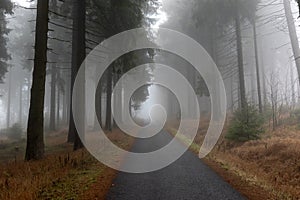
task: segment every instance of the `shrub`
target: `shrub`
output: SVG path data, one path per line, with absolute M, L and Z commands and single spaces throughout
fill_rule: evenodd
M 261 134 L 265 132 L 263 127 L 264 123 L 264 119 L 263 117 L 254 106 L 250 105 L 247 105 L 246 108 L 235 111 L 234 115 L 229 127 L 228 133 L 226 136 L 227 139 L 240 142 L 245 142 L 251 140 L 255 140 L 260 139 Z

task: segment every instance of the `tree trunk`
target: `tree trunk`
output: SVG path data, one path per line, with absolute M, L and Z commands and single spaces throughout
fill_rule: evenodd
M 43 158 L 44 154 L 44 133 L 43 135 L 44 127 L 44 107 L 45 85 L 46 76 L 47 54 L 48 24 L 48 20 L 49 0 L 37 0 L 37 8 L 35 44 L 35 50 L 34 65 L 32 81 L 31 96 L 29 113 L 27 131 L 27 142 L 25 159 L 27 160 L 39 159 Z
M 6 126 L 7 130 L 10 126 L 10 122 L 11 110 L 11 93 L 12 87 L 11 89 L 12 83 L 12 71 L 10 67 L 9 76 L 8 90 L 7 103 L 7 113 Z
M 72 81 L 68 80 L 67 79 L 65 86 L 65 92 L 63 96 L 64 97 L 63 110 L 63 114 L 64 124 L 68 124 L 69 120 L 69 115 L 70 111 L 69 113 L 70 101 L 70 82 Z
M 261 59 L 261 76 L 262 74 L 261 78 L 263 91 L 263 100 L 264 110 L 268 102 L 267 93 L 267 89 L 265 77 L 265 71 L 264 60 L 264 56 L 261 56 L 260 61 Z M 260 49 L 262 49 L 262 47 L 260 44 Z
M 116 71 L 113 75 L 113 86 L 115 87 L 119 78 L 118 75 L 118 74 Z M 116 108 L 118 101 L 119 96 L 115 95 L 117 94 L 115 93 L 113 98 L 113 102 L 114 108 Z M 117 124 L 113 116 L 113 127 L 116 128 L 117 126 Z
M 236 2 L 236 12 L 235 16 L 236 32 L 237 51 L 238 57 L 238 66 L 239 78 L 239 82 L 240 96 L 241 108 L 243 109 L 245 108 L 247 104 L 246 99 L 245 83 L 244 76 L 244 71 L 243 64 L 244 66 L 243 59 L 243 50 L 241 33 L 240 16 L 238 4 L 238 2 Z
M 19 96 L 19 122 L 22 127 L 23 124 L 23 85 L 21 81 L 20 85 Z
M 112 126 L 111 122 L 112 114 L 111 104 L 112 94 L 112 67 L 110 66 L 107 71 L 107 91 L 106 108 L 106 119 L 105 128 L 110 131 L 112 131 Z
M 55 65 L 53 63 L 51 70 L 51 94 L 50 111 L 50 117 L 49 128 L 51 131 L 55 131 L 56 129 L 56 119 L 55 115 L 56 107 L 56 88 L 57 74 L 57 70 Z
M 60 125 L 60 87 L 58 82 L 57 84 L 57 89 L 56 87 L 57 91 L 57 105 L 56 110 L 57 108 L 56 113 L 56 125 L 58 129 Z M 57 70 L 57 80 L 60 81 L 60 72 L 61 71 Z
M 257 88 L 258 100 L 259 108 L 259 112 L 261 113 L 263 112 L 262 101 L 261 91 L 260 76 L 259 60 L 258 49 L 257 38 L 256 23 L 254 18 L 253 25 L 254 42 L 255 53 L 256 69 Z
M 94 126 L 94 130 L 98 130 L 100 128 L 98 127 L 96 122 L 98 121 L 101 128 L 102 128 L 102 87 L 101 82 L 96 89 L 96 93 L 95 100 L 96 101 L 95 105 L 96 109 Z
M 285 13 L 287 20 L 287 21 L 289 32 L 291 42 L 294 56 L 297 69 L 298 73 L 298 77 L 300 77 L 300 57 L 299 43 L 296 30 L 293 16 L 290 3 L 288 0 L 283 0 L 284 5 Z M 299 79 L 299 85 L 300 83 L 300 78 Z
M 294 83 L 295 79 L 294 81 L 293 67 L 294 67 L 292 62 L 290 62 L 290 74 L 291 78 L 290 76 L 291 82 L 291 87 L 292 103 L 292 108 L 293 110 L 296 104 L 295 88 L 295 81 Z
M 67 124 L 67 109 L 68 105 L 67 96 L 68 96 L 67 91 L 69 89 L 65 88 L 65 93 L 63 94 L 63 98 L 62 113 L 62 121 L 64 125 Z
M 72 61 L 71 88 L 72 86 L 71 93 L 71 98 L 70 117 L 69 134 L 68 139 L 69 143 L 74 141 L 74 150 L 77 150 L 83 147 L 81 140 L 78 134 L 80 133 L 84 133 L 85 129 L 84 127 L 85 121 L 85 104 L 84 100 L 85 98 L 84 89 L 84 85 L 82 81 L 80 85 L 80 90 L 75 94 L 76 98 L 75 97 L 76 102 L 73 102 L 72 98 L 73 92 L 73 88 L 76 76 L 79 69 L 86 56 L 85 33 L 85 19 L 86 5 L 85 1 L 79 0 L 73 0 L 73 26 L 72 49 Z M 81 119 L 80 121 L 82 130 L 77 130 L 75 126 L 73 113 L 72 110 L 72 105 L 73 103 L 76 105 L 76 112 L 81 114 Z M 81 94 L 76 94 L 79 92 Z

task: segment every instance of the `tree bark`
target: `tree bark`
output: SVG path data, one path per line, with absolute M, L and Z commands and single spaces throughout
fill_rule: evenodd
M 74 91 L 73 90 L 74 82 L 81 65 L 84 60 L 86 55 L 85 32 L 85 19 L 86 5 L 85 1 L 79 0 L 73 0 L 73 26 L 72 49 L 72 61 L 71 84 L 71 99 L 70 116 L 70 120 L 68 140 L 70 142 L 74 142 L 74 150 L 77 150 L 83 147 L 82 142 L 78 134 L 84 132 L 85 130 L 84 126 L 85 122 L 85 104 L 84 100 L 85 98 L 84 85 L 82 80 L 80 87 L 80 90 L 75 94 L 76 96 L 76 102 L 73 102 L 72 96 Z M 84 124 L 81 125 L 82 130 L 77 130 L 75 126 L 73 113 L 72 108 L 72 103 L 75 103 L 78 113 L 81 113 L 81 118 L 80 122 Z M 78 92 L 81 94 L 77 94 Z
M 34 67 L 33 71 L 30 106 L 29 113 L 27 131 L 27 144 L 26 149 L 25 160 L 41 159 L 44 155 L 44 133 L 43 135 L 44 127 L 44 109 L 45 87 L 46 74 L 47 56 L 48 20 L 49 0 L 38 0 L 37 3 L 36 31 L 35 40 L 35 48 Z
M 12 87 L 11 89 L 12 83 L 12 71 L 10 67 L 9 78 L 8 86 L 7 101 L 7 113 L 6 126 L 7 130 L 10 126 L 10 122 L 11 110 L 11 93 Z
M 258 100 L 259 108 L 259 112 L 261 113 L 263 112 L 262 101 L 261 91 L 260 76 L 259 58 L 258 51 L 257 37 L 256 24 L 255 19 L 254 19 L 253 23 L 253 27 L 254 43 L 255 55 L 256 67 L 256 71 L 257 87 Z
M 22 82 L 20 82 L 19 95 L 19 122 L 22 127 L 23 124 L 23 86 Z
M 95 98 L 96 104 L 95 102 L 96 111 L 94 126 L 94 130 L 98 130 L 100 128 L 95 124 L 97 124 L 96 122 L 98 121 L 101 128 L 102 128 L 102 87 L 101 82 L 96 89 L 96 94 Z
M 57 70 L 55 65 L 53 63 L 51 70 L 51 94 L 50 111 L 50 117 L 49 128 L 51 131 L 55 131 L 56 129 L 56 119 L 55 115 L 56 107 L 56 88 L 57 74 Z
M 290 3 L 288 0 L 283 0 L 284 5 L 285 13 L 287 20 L 288 28 L 291 42 L 294 56 L 297 69 L 298 73 L 298 77 L 300 77 L 300 55 L 299 43 L 296 30 L 293 16 Z M 300 83 L 300 78 L 299 79 L 299 85 Z
M 291 88 L 292 92 L 291 90 L 292 100 L 292 108 L 293 110 L 296 104 L 295 88 L 295 81 L 294 83 L 295 79 L 294 81 L 293 67 L 294 67 L 292 62 L 290 62 L 290 74 L 291 84 Z
M 57 88 L 56 86 L 57 92 L 57 102 L 56 106 L 57 104 L 56 111 L 56 125 L 58 129 L 60 125 L 60 88 L 59 83 L 56 84 Z M 60 72 L 61 71 L 57 70 L 57 81 L 60 81 Z
M 236 2 L 236 11 L 235 15 L 236 33 L 237 50 L 238 58 L 238 62 L 239 80 L 240 98 L 241 108 L 243 109 L 245 108 L 247 104 L 246 99 L 245 82 L 244 75 L 244 71 L 243 64 L 244 66 L 243 59 L 243 50 L 241 33 L 240 16 L 238 4 L 238 2 Z
M 112 96 L 112 67 L 110 66 L 107 71 L 107 91 L 106 108 L 106 119 L 105 128 L 110 131 L 112 131 L 112 124 L 111 120 L 112 116 L 111 102 Z

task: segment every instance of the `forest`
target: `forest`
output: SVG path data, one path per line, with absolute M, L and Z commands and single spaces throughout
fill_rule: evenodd
M 0 0 L 0 199 L 115 199 L 152 199 L 300 199 L 300 49 L 299 45 L 300 29 L 300 1 L 295 0 L 90 0 Z

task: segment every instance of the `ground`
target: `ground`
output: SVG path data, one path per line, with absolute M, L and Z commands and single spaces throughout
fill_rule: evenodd
M 82 150 L 74 152 L 72 150 L 72 145 L 66 143 L 67 130 L 48 134 L 46 138 L 46 148 L 47 154 L 44 159 L 40 161 L 28 162 L 23 162 L 24 150 L 25 146 L 24 141 L 9 143 L 3 142 L 0 146 L 0 155 L 5 155 L 5 157 L 1 157 L 1 161 L 0 170 L 0 199 L 24 200 L 41 199 L 103 199 L 107 192 L 116 173 L 115 171 L 105 166 L 93 158 L 86 150 Z M 129 149 L 134 141 L 118 130 L 115 130 L 107 136 L 114 141 L 122 141 L 119 145 L 125 149 Z M 18 146 L 18 151 L 15 153 L 15 146 Z
M 67 130 L 61 131 L 47 134 L 46 143 L 46 158 L 40 161 L 30 162 L 23 162 L 25 144 L 25 140 L 18 142 L 8 142 L 4 139 L 0 137 L 0 160 L 2 164 L 0 166 L 0 199 L 71 199 L 104 199 L 112 184 L 116 176 L 117 172 L 103 165 L 93 158 L 89 153 L 84 150 L 73 152 L 72 145 L 65 143 Z M 268 131 L 261 140 L 248 142 L 239 144 L 229 142 L 222 138 L 212 153 L 206 158 L 203 161 L 222 177 L 226 181 L 241 193 L 249 199 L 257 200 L 264 199 L 297 199 L 300 195 L 300 131 L 297 125 L 280 126 L 276 131 Z M 122 141 L 119 145 L 126 149 L 131 149 L 134 140 L 117 130 L 107 136 L 113 141 Z M 190 150 L 197 153 L 206 131 L 206 123 L 202 123 L 198 134 Z M 173 128 L 168 130 L 172 133 L 176 133 Z
M 236 189 L 249 199 L 257 200 L 262 199 L 299 199 L 300 193 L 300 130 L 298 125 L 289 124 L 291 125 L 283 125 L 279 127 L 274 131 L 267 129 L 267 132 L 263 135 L 261 140 L 238 143 L 230 142 L 223 138 L 226 133 L 226 127 L 215 149 L 203 160 L 220 175 Z M 198 153 L 207 129 L 207 122 L 203 120 L 200 124 L 200 129 L 193 143 L 190 148 L 193 152 Z M 176 135 L 176 130 L 167 127 L 168 130 Z

